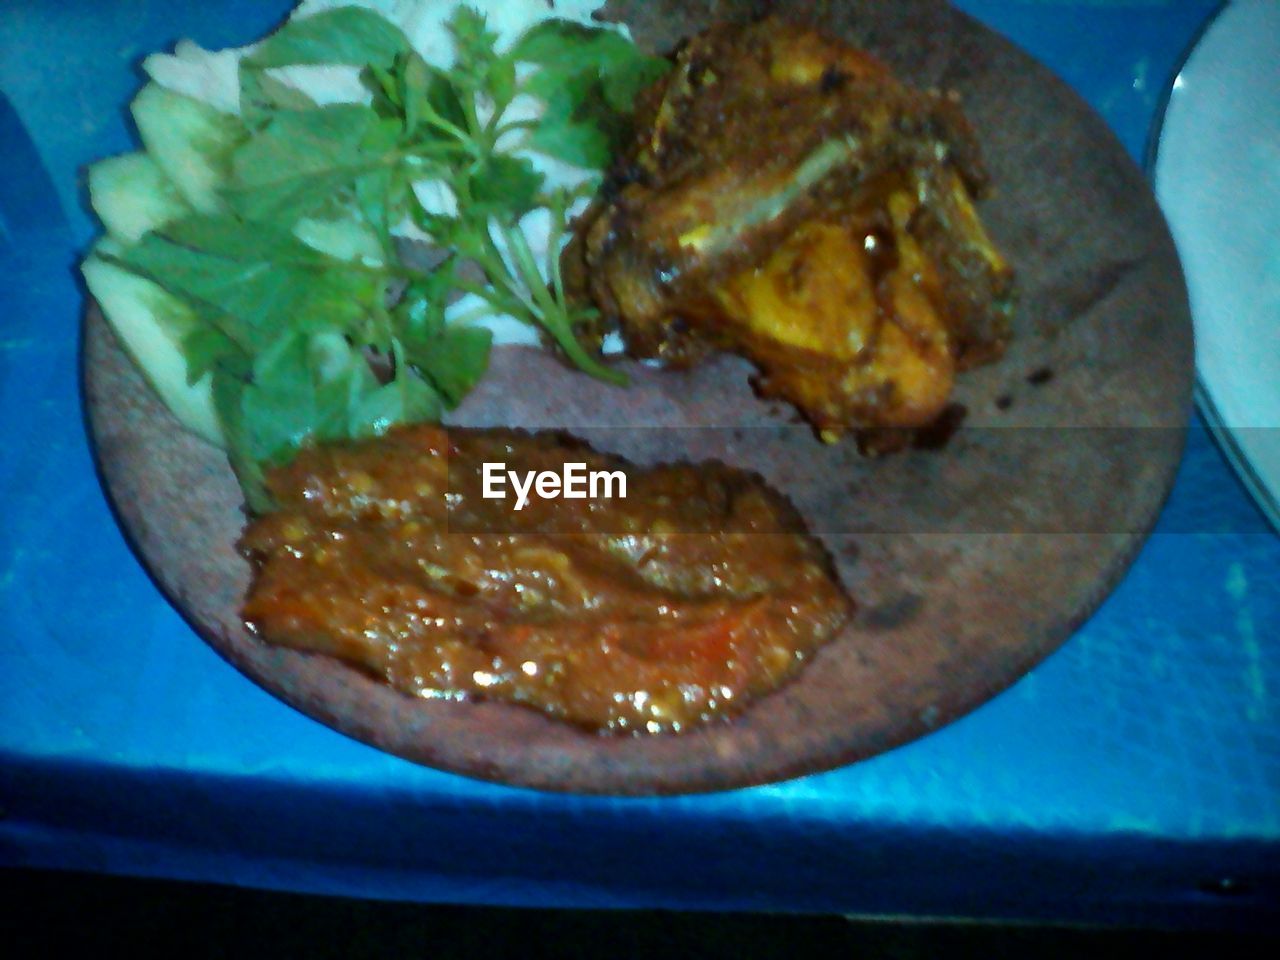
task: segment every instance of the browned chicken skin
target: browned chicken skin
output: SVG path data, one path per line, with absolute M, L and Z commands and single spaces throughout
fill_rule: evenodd
M 600 309 L 599 327 L 582 333 L 589 340 L 618 328 L 631 355 L 689 366 L 716 349 L 740 353 L 760 367 L 760 392 L 794 403 L 829 441 L 849 429 L 920 427 L 933 422 L 947 405 L 956 371 L 1000 356 L 1007 340 L 1011 273 L 986 236 L 972 203 L 985 181 L 973 136 L 953 97 L 907 89 L 871 56 L 816 32 L 771 19 L 748 25 L 723 25 L 691 39 L 678 53 L 674 70 L 647 93 L 638 111 L 635 147 L 618 164 L 600 202 L 588 213 L 563 262 L 572 289 Z

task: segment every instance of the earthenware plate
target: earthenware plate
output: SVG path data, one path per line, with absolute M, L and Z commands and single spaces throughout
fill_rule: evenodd
M 949 442 L 870 461 L 849 442 L 825 447 L 785 409 L 759 401 L 751 394 L 748 366 L 729 357 L 684 374 L 632 366 L 633 386 L 621 391 L 568 371 L 544 353 L 516 347 L 496 351 L 491 374 L 457 414 L 459 423 L 566 427 L 603 446 L 647 461 L 712 455 L 757 470 L 789 495 L 824 541 L 860 609 L 853 623 L 790 684 L 734 719 L 678 736 L 615 738 L 584 733 L 522 708 L 494 703 L 410 699 L 331 659 L 266 647 L 243 628 L 237 613 L 251 573 L 233 547 L 244 520 L 238 488 L 222 454 L 181 430 L 153 397 L 92 305 L 85 322 L 85 380 L 96 455 L 122 524 L 161 589 L 203 637 L 248 676 L 294 706 L 338 730 L 413 760 L 471 776 L 554 790 L 635 794 L 701 791 L 743 786 L 819 771 L 890 749 L 971 710 L 1014 682 L 1069 637 L 1119 580 L 1160 510 L 1180 455 L 1192 392 L 1192 330 L 1178 259 L 1147 183 L 1105 125 L 1064 83 L 1008 42 L 940 2 L 778 4 L 790 17 L 811 21 L 879 54 L 911 84 L 956 89 L 980 136 L 996 188 L 982 214 L 1019 274 L 1016 338 L 1004 361 L 962 377 L 955 400 L 967 415 Z M 715 19 L 753 15 L 762 4 L 637 0 L 609 3 L 607 14 L 627 20 L 640 43 L 660 50 Z

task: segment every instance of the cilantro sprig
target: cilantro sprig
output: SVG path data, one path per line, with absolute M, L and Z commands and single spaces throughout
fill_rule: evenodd
M 540 327 L 577 367 L 598 378 L 621 385 L 626 379 L 584 349 L 574 331 L 595 319 L 594 311 L 568 302 L 557 258 L 572 206 L 582 195 L 594 192 L 594 183 L 579 191 L 549 190 L 528 154 L 531 150 L 588 169 L 603 170 L 624 133 L 636 93 L 665 67 L 665 61 L 645 56 L 618 33 L 552 20 L 531 29 L 504 56 L 496 51 L 496 36 L 487 28 L 484 18 L 470 7 L 459 7 L 448 25 L 458 52 L 458 62 L 448 73 L 432 69 L 412 51 L 398 57 L 389 72 L 370 70 L 375 86 L 375 108 L 386 114 L 400 110 L 443 149 L 427 166 L 456 200 L 456 214 L 433 213 L 414 203 L 411 212 L 420 229 L 483 271 L 486 285 L 460 283 L 458 288 L 478 296 L 496 310 Z M 540 265 L 520 222 L 534 210 L 545 210 L 550 216 L 549 257 Z M 543 100 L 547 110 L 538 122 L 508 118 L 508 110 L 522 92 Z M 520 79 L 519 65 L 532 68 Z
M 614 384 L 626 380 L 581 344 L 575 332 L 595 319 L 589 310 L 568 302 L 558 256 L 576 202 L 593 191 L 626 129 L 636 94 L 667 67 L 614 31 L 555 20 L 542 21 L 504 52 L 480 12 L 459 5 L 448 22 L 457 58 L 450 67 L 426 63 L 395 24 L 367 8 L 341 7 L 287 23 L 240 61 L 240 116 L 212 115 L 196 103 L 190 115 L 139 118 L 149 152 L 182 192 L 184 175 L 194 170 L 188 206 L 130 243 L 104 245 L 94 257 L 158 286 L 188 318 L 180 339 L 189 385 L 208 378 L 221 432 L 252 509 L 271 506 L 262 481 L 264 467 L 287 460 L 306 442 L 378 434 L 396 423 L 437 418 L 460 402 L 486 370 L 491 336 L 485 328 L 447 319 L 451 302 L 471 293 L 491 310 L 537 326 L 573 365 Z M 370 102 L 321 104 L 273 72 L 294 66 L 356 66 Z M 574 165 L 590 173 L 577 190 L 551 189 L 533 160 L 536 154 Z M 404 224 L 414 224 L 441 253 L 429 270 L 406 248 Z M 534 217 L 550 220 L 545 255 L 540 258 L 528 233 Z M 446 201 L 428 210 L 418 193 L 428 187 Z M 182 97 L 151 98 L 181 107 Z

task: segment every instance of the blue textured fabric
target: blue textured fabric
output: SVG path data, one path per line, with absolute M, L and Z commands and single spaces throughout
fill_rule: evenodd
M 214 48 L 264 33 L 286 4 L 253 0 L 200 4 L 7 1 L 0 20 L 0 164 L 0 754 L 0 863 L 212 880 L 284 889 L 473 903 L 768 908 L 1201 923 L 1262 922 L 1280 899 L 1280 577 L 1280 546 L 1198 422 L 1166 514 L 1126 580 L 1072 641 L 1015 687 L 966 718 L 893 753 L 824 775 L 741 792 L 653 801 L 552 796 L 480 783 L 405 763 L 323 728 L 258 690 L 201 643 L 160 596 L 127 548 L 103 498 L 87 448 L 78 388 L 77 327 L 82 298 L 72 265 L 94 231 L 80 199 L 82 164 L 131 146 L 122 108 L 138 86 L 137 59 L 186 35 Z M 1214 3 L 968 0 L 963 7 L 1021 44 L 1073 83 L 1139 156 L 1166 81 Z

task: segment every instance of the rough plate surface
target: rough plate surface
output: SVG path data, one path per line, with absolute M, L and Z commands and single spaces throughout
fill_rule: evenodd
M 203 637 L 251 678 L 302 711 L 352 736 L 417 761 L 476 777 L 554 790 L 633 794 L 703 791 L 749 785 L 827 769 L 908 741 L 977 706 L 1016 680 L 1065 640 L 1116 584 L 1155 519 L 1177 466 L 1191 401 L 1193 336 L 1179 263 L 1147 183 L 1102 121 L 1057 78 L 1001 38 L 939 2 L 844 2 L 779 4 L 789 17 L 816 22 L 881 55 L 910 83 L 956 88 L 979 133 L 996 188 L 982 214 L 1019 273 L 1020 302 L 1014 347 L 1001 363 L 964 377 L 957 396 L 969 418 L 946 447 L 867 461 L 848 443 L 824 448 L 784 410 L 753 398 L 745 365 L 729 358 L 682 375 L 634 367 L 634 386 L 621 392 L 567 371 L 541 353 L 514 348 L 497 352 L 492 373 L 457 415 L 460 423 L 566 427 L 641 461 L 713 455 L 757 470 L 789 494 L 826 543 L 861 610 L 847 631 L 818 655 L 797 680 L 734 720 L 683 735 L 630 739 L 588 735 L 516 706 L 410 700 L 333 660 L 265 647 L 246 632 L 236 615 L 250 572 L 233 547 L 243 522 L 238 488 L 222 454 L 181 431 L 150 393 L 92 304 L 86 314 L 84 364 L 89 413 L 101 471 L 123 526 L 160 587 Z M 606 8 L 632 25 L 638 41 L 659 49 L 716 18 L 749 16 L 767 3 L 636 1 Z

